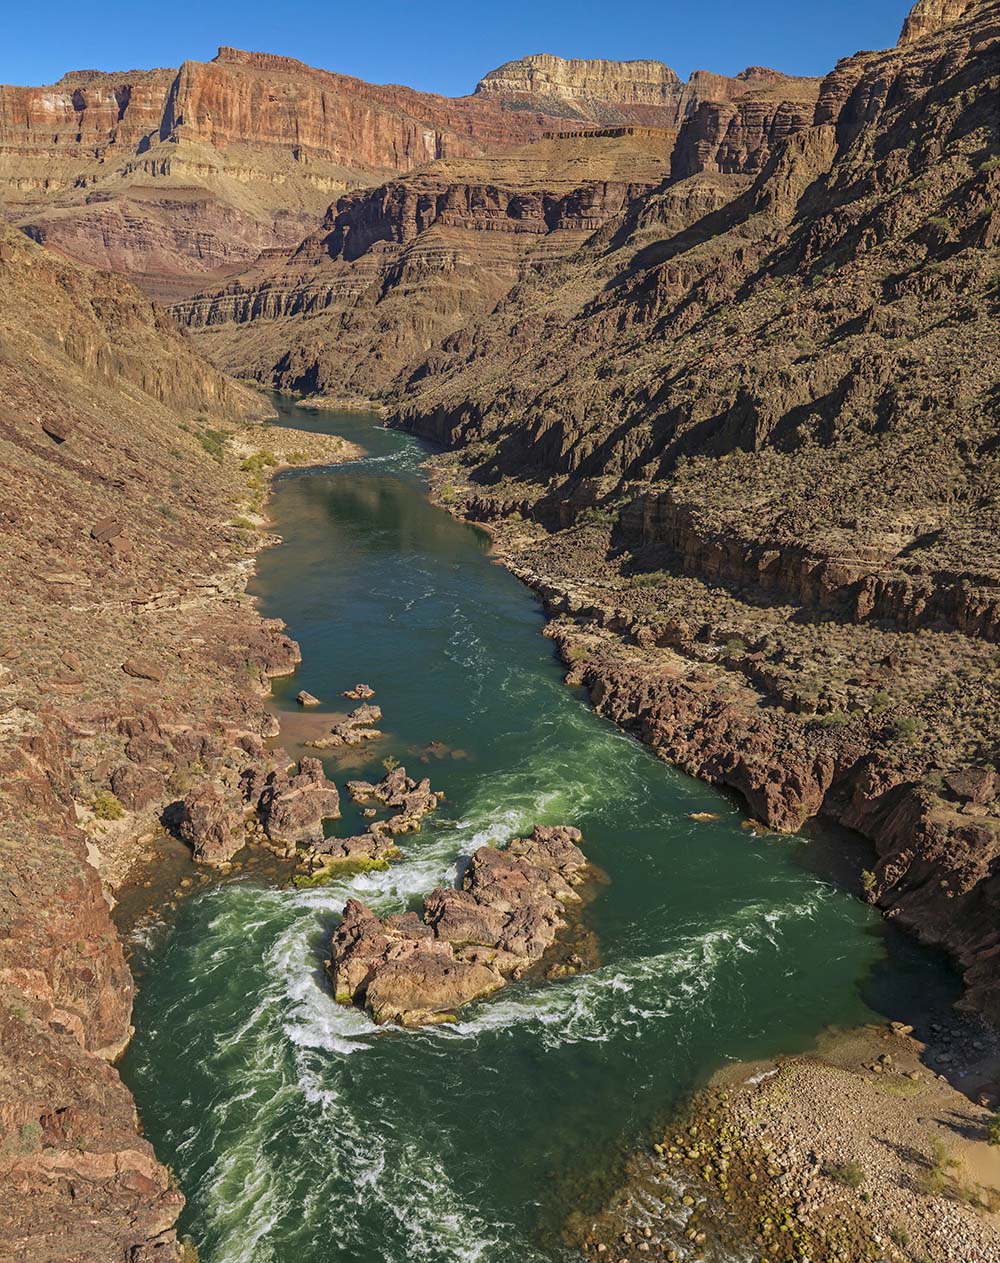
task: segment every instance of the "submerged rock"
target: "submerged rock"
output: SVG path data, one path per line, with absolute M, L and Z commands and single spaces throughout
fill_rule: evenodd
M 449 1020 L 454 1008 L 495 992 L 543 958 L 564 925 L 566 905 L 580 901 L 579 887 L 589 866 L 578 845 L 580 831 L 566 826 L 536 827 L 529 839 L 516 839 L 503 851 L 482 846 L 473 856 L 460 890 L 439 888 L 426 897 L 423 919 L 413 912 L 381 919 L 357 900 L 347 902 L 341 924 L 333 935 L 329 967 L 337 998 L 363 1006 L 378 1023 L 394 1021 L 406 1026 Z

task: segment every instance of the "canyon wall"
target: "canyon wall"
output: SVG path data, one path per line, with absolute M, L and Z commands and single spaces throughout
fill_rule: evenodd
M 569 663 L 603 710 L 691 772 L 739 790 L 766 824 L 788 830 L 821 812 L 865 833 L 877 847 L 864 893 L 926 940 L 949 947 L 964 968 L 971 1002 L 1000 1013 L 995 967 L 1000 841 L 1000 728 L 996 722 L 1000 512 L 997 422 L 1000 234 L 1000 4 L 978 0 L 966 5 L 917 5 L 898 48 L 846 58 L 825 78 L 813 102 L 803 97 L 752 135 L 763 139 L 757 174 L 749 125 L 754 98 L 700 106 L 680 130 L 672 181 L 627 207 L 613 232 L 598 232 L 557 272 L 532 276 L 459 338 L 450 339 L 393 387 L 393 421 L 454 448 L 439 474 L 449 505 L 494 525 L 514 566 L 546 596 Z M 705 180 L 743 181 L 696 219 L 671 219 L 670 198 Z M 728 175 L 726 136 L 738 140 L 740 175 Z
M 601 60 L 564 59 L 550 54 L 538 54 L 509 62 L 486 75 L 476 87 L 476 96 L 503 100 L 520 109 L 536 108 L 599 122 L 605 126 L 628 121 L 676 129 L 703 101 L 733 102 L 745 94 L 808 83 L 766 68 L 750 67 L 734 78 L 697 70 L 686 83 L 669 66 L 650 60 L 620 62 Z
M 172 312 L 191 328 L 201 348 L 226 369 L 279 387 L 314 393 L 368 397 L 389 387 L 400 373 L 474 318 L 493 309 L 521 279 L 537 269 L 553 267 L 645 192 L 659 185 L 667 173 L 675 134 L 657 129 L 628 127 L 548 139 L 491 158 L 442 160 L 400 180 L 343 196 L 329 212 L 321 228 L 292 252 L 268 255 L 226 286 L 175 305 Z
M 787 81 L 775 72 L 752 69 L 733 80 L 700 72 L 686 85 L 659 63 L 592 62 L 566 63 L 551 57 L 533 58 L 487 76 L 472 97 L 448 98 L 393 85 L 375 85 L 269 54 L 222 47 L 213 62 L 186 61 L 178 70 L 67 73 L 57 84 L 40 88 L 0 87 L 0 213 L 52 248 L 86 263 L 127 274 L 162 301 L 182 296 L 252 264 L 264 250 L 294 246 L 311 232 L 338 195 L 436 160 L 479 156 L 535 140 L 568 126 L 618 124 L 673 128 L 703 100 L 728 100 Z M 513 68 L 532 65 L 527 77 Z
M 3 626 L 0 632 L 0 844 L 5 852 L 0 919 L 0 1258 L 150 1263 L 179 1257 L 174 1225 L 183 1198 L 137 1128 L 134 1104 L 112 1064 L 130 1038 L 133 983 L 109 914 L 108 895 L 136 832 L 151 831 L 173 774 L 224 751 L 227 725 L 259 743 L 260 703 L 243 663 L 280 657 L 280 636 L 240 601 L 230 520 L 242 494 L 242 478 L 218 464 L 206 447 L 212 425 L 267 412 L 258 396 L 231 382 L 198 357 L 176 327 L 121 278 L 90 272 L 42 250 L 21 234 L 0 225 L 0 423 Z M 127 808 L 121 821 L 102 821 L 94 806 L 114 778 Z M 169 738 L 159 724 L 174 721 Z
M 0 88 L 0 185 L 5 215 L 37 239 L 79 260 L 134 276 L 161 298 L 182 289 L 187 279 L 224 274 L 253 261 L 263 249 L 295 244 L 315 226 L 337 193 L 442 156 L 480 154 L 488 148 L 517 144 L 558 126 L 559 118 L 503 109 L 503 102 L 476 98 L 454 100 L 393 86 L 383 87 L 309 67 L 291 59 L 224 48 L 212 63 L 186 62 L 179 69 L 113 74 L 74 72 L 48 88 Z

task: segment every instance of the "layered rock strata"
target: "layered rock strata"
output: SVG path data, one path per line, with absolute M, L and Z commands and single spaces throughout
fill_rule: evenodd
M 745 95 L 810 81 L 797 80 L 765 67 L 749 67 L 734 78 L 697 70 L 686 83 L 669 67 L 653 59 L 619 62 L 596 59 L 565 59 L 549 54 L 537 54 L 504 64 L 484 77 L 476 87 L 476 96 L 501 99 L 518 109 L 540 109 L 547 112 L 564 114 L 566 118 L 593 119 L 605 127 L 626 121 L 675 129 L 705 101 L 732 102 Z
M 564 826 L 536 826 L 529 839 L 515 839 L 502 851 L 483 846 L 473 855 L 460 890 L 439 888 L 425 898 L 423 919 L 413 912 L 380 919 L 356 899 L 346 904 L 341 924 L 333 935 L 329 968 L 337 999 L 362 1005 L 377 1022 L 398 1022 L 406 1027 L 449 1020 L 456 1008 L 496 992 L 542 959 L 566 924 L 567 907 L 581 902 L 579 892 L 588 864 L 578 846 L 580 831 Z
M 516 144 L 558 124 L 558 119 L 504 111 L 500 103 L 481 99 L 452 100 L 397 87 L 381 87 L 309 67 L 291 59 L 224 48 L 212 63 L 186 62 L 178 69 L 121 73 L 71 72 L 55 85 L 39 88 L 0 87 L 0 183 L 7 216 L 28 229 L 35 238 L 79 260 L 133 276 L 163 298 L 199 277 L 228 272 L 255 259 L 262 249 L 295 244 L 312 228 L 336 193 L 441 156 L 476 154 L 493 145 Z
M 656 105 L 629 63 L 571 63 L 586 96 L 573 100 L 540 89 L 529 100 L 519 93 L 520 78 L 509 76 L 512 97 L 501 81 L 489 75 L 474 96 L 452 99 L 395 86 L 374 85 L 275 55 L 222 48 L 212 62 L 185 61 L 180 68 L 114 73 L 75 71 L 46 87 L 0 87 L 0 191 L 5 215 L 51 247 L 83 262 L 128 274 L 161 300 L 178 297 L 248 265 L 264 250 L 292 247 L 311 231 L 337 194 L 440 159 L 472 157 L 535 139 L 563 127 L 567 109 L 577 124 L 626 123 L 672 127 L 701 100 L 730 100 L 780 79 L 774 72 L 751 70 L 736 79 L 701 74 L 684 86 L 663 66 L 649 74 L 663 77 L 666 98 Z
M 492 308 L 533 270 L 553 267 L 594 232 L 615 219 L 633 198 L 659 184 L 667 173 L 674 141 L 673 132 L 627 130 L 551 139 L 485 159 L 442 161 L 374 189 L 347 194 L 331 207 L 320 229 L 288 255 L 268 255 L 221 290 L 209 291 L 174 306 L 173 313 L 195 333 L 202 348 L 218 363 L 273 385 L 310 393 L 375 395 L 440 342 Z
M 517 571 L 539 588 L 562 623 L 554 629 L 573 670 L 603 710 L 691 772 L 740 790 L 768 825 L 791 830 L 821 812 L 862 831 L 878 848 L 864 881 L 867 896 L 929 941 L 949 947 L 964 968 L 971 1002 L 996 1015 L 996 880 L 1000 803 L 961 788 L 970 777 L 988 788 L 1000 759 L 996 717 L 997 553 L 997 316 L 1000 6 L 979 0 L 946 25 L 885 53 L 863 53 L 840 64 L 821 85 L 811 124 L 777 142 L 754 183 L 694 223 L 674 227 L 665 193 L 717 176 L 706 172 L 639 198 L 613 234 L 598 234 L 557 274 L 534 276 L 468 331 L 439 348 L 414 372 L 396 405 L 395 422 L 457 449 L 439 468 L 438 491 L 453 510 L 491 524 Z

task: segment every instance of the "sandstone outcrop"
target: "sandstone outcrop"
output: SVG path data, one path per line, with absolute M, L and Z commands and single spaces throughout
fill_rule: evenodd
M 529 839 L 514 839 L 503 852 L 482 846 L 473 856 L 460 890 L 437 889 L 426 898 L 423 920 L 414 912 L 380 919 L 356 899 L 349 901 L 331 943 L 330 973 L 337 998 L 364 1006 L 377 1022 L 396 1022 L 409 1026 L 448 1020 L 456 1008 L 495 992 L 543 958 L 564 926 L 567 906 L 581 901 L 577 887 L 583 882 L 588 864 L 578 846 L 579 831 L 565 826 L 536 827 Z
M 486 75 L 476 87 L 476 96 L 497 97 L 521 109 L 533 108 L 563 114 L 567 118 L 592 119 L 605 126 L 623 123 L 641 124 L 675 129 L 705 101 L 733 101 L 749 93 L 802 82 L 770 69 L 752 66 L 733 78 L 697 70 L 686 83 L 669 67 L 655 60 L 613 61 L 598 59 L 565 59 L 549 54 L 537 54 L 509 62 Z
M 975 4 L 976 0 L 918 0 L 905 21 L 899 43 L 903 45 L 914 42 L 926 36 L 936 34 L 949 25 L 960 20 Z

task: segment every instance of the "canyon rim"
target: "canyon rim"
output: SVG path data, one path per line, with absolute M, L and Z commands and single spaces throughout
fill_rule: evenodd
M 0 86 L 0 1260 L 83 1263 L 285 1263 L 319 1258 L 617 1260 L 1000 1261 L 1000 237 L 1000 2 L 917 0 L 894 47 L 846 55 L 822 76 L 764 68 L 679 75 L 654 55 L 631 61 L 529 54 L 487 70 L 466 97 L 377 84 L 272 53 L 231 48 L 168 68 L 70 71 L 49 86 Z M 294 1067 L 304 1150 L 341 1141 L 361 1194 L 387 1180 L 403 1197 L 348 1212 L 298 1181 L 279 1212 L 263 1208 L 296 1113 L 271 1123 L 277 1079 L 230 1098 L 222 1075 L 263 1073 L 258 1031 L 280 985 L 291 998 L 266 1055 Z M 533 1197 L 475 1128 L 507 1112 L 482 1084 L 515 1075 L 557 1195 Z M 441 1101 L 461 1101 L 433 1158 L 411 1146 L 440 1121 L 392 1081 L 423 1083 L 452 1058 Z M 353 1092 L 359 1115 L 400 1120 L 381 1150 L 330 1109 Z M 766 1007 L 796 973 L 802 1018 Z M 181 1036 L 194 1048 L 189 1099 L 175 1081 Z M 229 970 L 242 993 L 202 990 L 202 974 Z M 447 1168 L 480 1145 L 484 1176 Z M 823 938 L 782 939 L 798 917 Z M 747 895 L 716 885 L 728 863 Z

